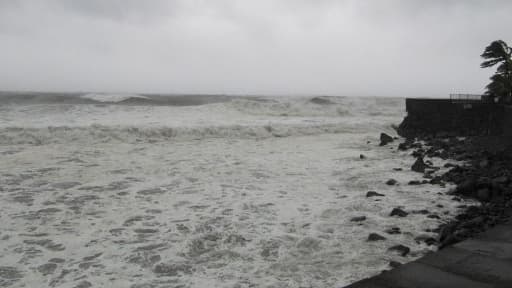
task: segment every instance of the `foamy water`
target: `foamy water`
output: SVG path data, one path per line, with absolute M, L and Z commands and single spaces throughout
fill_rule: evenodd
M 77 285 L 102 287 L 339 287 L 388 269 L 389 260 L 404 262 L 413 260 L 433 248 L 413 240 L 418 235 L 436 236 L 423 231 L 451 218 L 457 213 L 456 205 L 445 192 L 449 189 L 431 185 L 407 186 L 408 181 L 421 179 L 422 175 L 409 170 L 414 158 L 392 146 L 378 147 L 378 134 L 383 131 L 393 133 L 390 125 L 399 123 L 404 114 L 403 99 L 318 98 L 296 97 L 235 98 L 189 106 L 159 105 L 132 105 L 133 96 L 87 96 L 87 104 L 74 99 L 52 101 L 29 99 L 20 103 L 4 102 L 0 107 L 0 250 L 0 287 L 73 287 Z M 401 207 L 410 212 L 427 208 L 442 219 L 434 219 L 413 212 L 406 218 L 388 217 L 393 207 Z M 408 245 L 412 251 L 406 258 L 388 251 L 388 247 L 397 244 Z M 366 242 L 368 234 L 375 232 L 387 237 L 386 241 Z M 403 234 L 388 235 L 383 230 L 399 226 Z M 365 198 L 368 190 L 376 190 L 386 197 Z M 390 178 L 398 179 L 400 185 L 392 187 L 384 184 Z M 355 216 L 367 216 L 364 222 L 350 222 Z M 153 101 L 149 96 L 136 96 L 136 100 Z M 359 159 L 360 154 L 366 155 L 368 159 Z M 405 171 L 393 171 L 402 166 Z

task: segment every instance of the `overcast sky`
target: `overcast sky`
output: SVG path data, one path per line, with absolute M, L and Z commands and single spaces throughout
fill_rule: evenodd
M 452 92 L 481 93 L 494 69 L 479 69 L 481 52 L 492 40 L 501 39 L 512 44 L 512 1 L 432 0 L 324 0 L 109 0 L 0 0 L 0 90 L 92 91 L 125 92 L 260 94 L 321 94 L 355 96 L 446 96 Z

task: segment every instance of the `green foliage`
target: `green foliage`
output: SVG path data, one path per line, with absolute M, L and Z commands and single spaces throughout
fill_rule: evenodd
M 508 46 L 503 40 L 498 40 L 493 42 L 485 48 L 484 53 L 480 56 L 486 60 L 481 64 L 481 68 L 485 68 L 492 67 L 499 64 L 496 73 L 491 78 L 491 83 L 485 87 L 487 88 L 486 94 L 498 102 L 507 103 L 512 103 L 512 48 Z

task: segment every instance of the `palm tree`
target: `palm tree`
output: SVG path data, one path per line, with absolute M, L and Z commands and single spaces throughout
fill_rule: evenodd
M 496 73 L 491 78 L 491 83 L 486 86 L 487 90 L 485 94 L 498 102 L 512 103 L 512 48 L 508 46 L 503 40 L 498 40 L 493 42 L 485 48 L 484 53 L 480 56 L 486 60 L 481 64 L 481 68 L 487 68 L 499 64 Z

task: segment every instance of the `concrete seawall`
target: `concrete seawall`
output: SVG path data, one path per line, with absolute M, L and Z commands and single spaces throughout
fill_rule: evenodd
M 481 234 L 475 238 L 466 240 L 455 245 L 427 255 L 417 260 L 371 278 L 365 279 L 350 285 L 345 288 L 465 288 L 485 288 L 512 287 L 512 221 L 499 225 Z M 512 215 L 512 211 L 508 211 L 508 215 Z
M 400 126 L 399 133 L 403 136 L 408 136 L 417 133 L 430 133 L 434 134 L 443 133 L 457 133 L 457 135 L 509 135 L 512 139 L 512 108 L 507 106 L 481 101 L 455 101 L 448 99 L 426 99 L 408 98 L 406 101 L 406 109 L 408 114 Z

